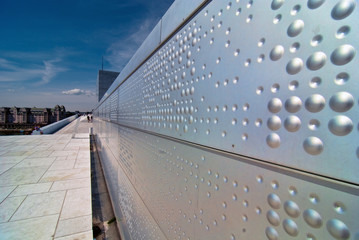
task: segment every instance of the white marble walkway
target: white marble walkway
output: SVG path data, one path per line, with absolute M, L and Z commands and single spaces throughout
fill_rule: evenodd
M 54 239 L 58 240 L 77 239 L 93 239 L 92 234 L 91 183 L 90 174 L 90 143 L 88 129 L 86 133 L 77 133 L 73 138 L 73 134 L 22 136 L 0 136 L 0 239 Z

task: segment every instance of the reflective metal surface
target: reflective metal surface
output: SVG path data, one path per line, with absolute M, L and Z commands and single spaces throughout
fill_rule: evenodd
M 359 16 L 357 2 L 353 0 L 331 1 L 218 1 L 210 2 L 199 11 L 166 42 L 129 76 L 120 75 L 108 92 L 111 96 L 103 99 L 95 111 L 96 131 L 104 159 L 113 193 L 114 204 L 125 214 L 125 224 L 147 226 L 147 231 L 136 233 L 137 227 L 130 228 L 131 235 L 146 236 L 150 239 L 286 239 L 292 237 L 311 239 L 359 239 L 358 211 L 359 151 L 358 70 L 359 61 L 356 52 L 359 46 L 359 30 L 356 26 Z M 177 27 L 167 14 L 163 26 Z M 186 1 L 176 1 L 173 6 L 183 7 Z M 127 200 L 133 198 L 133 205 Z

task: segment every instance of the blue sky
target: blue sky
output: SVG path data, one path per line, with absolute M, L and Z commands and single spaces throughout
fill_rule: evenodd
M 0 0 L 0 106 L 13 107 L 53 107 L 57 104 L 65 106 L 67 110 L 91 111 L 96 104 L 96 82 L 98 70 L 101 69 L 101 58 L 104 57 L 104 70 L 121 71 L 143 41 L 173 2 L 173 0 L 158 0 L 152 1 L 142 0 L 38 0 Z

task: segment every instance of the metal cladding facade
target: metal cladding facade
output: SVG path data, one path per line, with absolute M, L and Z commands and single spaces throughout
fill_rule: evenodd
M 359 48 L 359 5 L 355 0 L 262 1 L 234 0 L 195 1 L 185 0 L 175 2 L 107 92 L 95 110 L 95 130 L 106 177 L 119 226 L 125 239 L 359 239 L 359 101 L 359 60 L 357 52 Z M 192 7 L 183 17 L 177 9 L 187 9 L 188 4 Z

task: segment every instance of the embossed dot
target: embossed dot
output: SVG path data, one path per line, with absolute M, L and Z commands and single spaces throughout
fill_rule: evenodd
M 300 211 L 299 207 L 295 202 L 291 201 L 286 201 L 284 204 L 284 208 L 287 214 L 290 216 L 295 218 L 299 216 L 300 215 Z
M 297 236 L 299 231 L 297 225 L 293 220 L 289 219 L 285 219 L 283 222 L 283 227 L 284 229 L 289 235 L 294 237 Z
M 274 228 L 270 227 L 267 227 L 265 233 L 266 231 L 266 235 L 269 240 L 278 240 L 279 238 L 279 236 L 277 232 Z
M 312 155 L 317 155 L 321 153 L 323 150 L 324 146 L 323 142 L 318 138 L 313 136 L 311 137 L 306 138 L 304 142 L 303 143 L 303 147 L 306 152 Z
M 266 216 L 268 221 L 269 221 L 269 223 L 275 226 L 278 226 L 280 223 L 280 218 L 278 214 L 274 211 L 272 210 L 270 210 L 268 211 Z
M 316 52 L 310 56 L 307 60 L 306 64 L 308 69 L 313 70 L 313 71 L 318 70 L 324 66 L 326 61 L 326 57 L 325 53 L 321 52 Z
M 302 20 L 298 19 L 296 20 L 292 23 L 290 25 L 287 30 L 287 33 L 289 37 L 295 37 L 299 35 L 302 31 L 304 27 L 304 22 Z
M 270 54 L 270 58 L 272 61 L 276 61 L 280 59 L 283 56 L 284 52 L 284 47 L 280 45 L 275 46 L 271 51 Z
M 273 131 L 274 131 L 278 130 L 281 126 L 281 119 L 277 116 L 275 115 L 271 117 L 267 120 L 267 124 L 268 128 L 272 130 Z
M 354 104 L 354 99 L 352 95 L 350 93 L 346 92 L 338 92 L 330 98 L 329 104 L 332 109 L 333 110 L 337 112 L 345 112 L 351 109 Z
M 286 110 L 291 113 L 294 113 L 299 111 L 301 107 L 302 103 L 301 99 L 300 98 L 296 96 L 294 96 L 290 97 L 290 98 L 286 100 L 285 105 Z
M 297 116 L 292 115 L 290 116 L 289 116 L 285 119 L 284 124 L 284 125 L 287 131 L 291 132 L 295 132 L 299 130 L 301 126 L 301 121 Z
M 274 98 L 270 100 L 267 107 L 268 107 L 268 110 L 273 113 L 277 113 L 281 110 L 282 106 L 282 101 L 278 98 Z
M 293 58 L 295 59 L 290 60 L 287 65 L 286 68 L 287 73 L 291 75 L 294 75 L 298 73 L 302 70 L 303 64 L 303 63 L 302 59 L 298 58 Z
M 321 111 L 324 108 L 325 104 L 325 99 L 322 95 L 318 94 L 312 94 L 305 102 L 305 106 L 308 111 L 314 113 Z
M 312 209 L 308 209 L 303 212 L 304 221 L 305 220 L 307 224 L 314 228 L 320 228 L 322 225 L 322 218 L 318 212 Z
M 336 4 L 332 10 L 331 14 L 332 18 L 336 20 L 340 20 L 345 18 L 349 16 L 353 11 L 356 5 L 354 0 L 341 0 L 340 2 Z
M 315 9 L 321 6 L 325 1 L 326 0 L 309 0 L 307 4 L 308 8 L 313 9 Z
M 278 195 L 272 193 L 268 195 L 267 200 L 270 206 L 275 209 L 279 209 L 281 205 L 281 201 Z
M 280 139 L 279 135 L 275 133 L 272 133 L 268 135 L 266 139 L 267 145 L 272 148 L 278 148 L 280 145 Z
M 329 130 L 334 134 L 338 136 L 344 136 L 348 134 L 352 131 L 353 127 L 353 123 L 351 119 L 346 116 L 340 115 L 338 116 L 336 116 L 329 121 L 328 126 Z
M 347 226 L 341 221 L 337 219 L 332 219 L 328 221 L 326 225 L 327 229 L 332 236 L 337 239 L 349 239 L 350 237 L 350 232 Z
M 277 10 L 283 5 L 284 1 L 285 0 L 273 0 L 271 4 L 272 11 L 273 10 Z
M 355 51 L 354 47 L 348 44 L 344 44 L 346 45 L 342 45 L 335 49 L 331 55 L 331 59 L 332 63 L 339 66 L 344 65 L 348 63 L 353 59 L 355 55 Z

